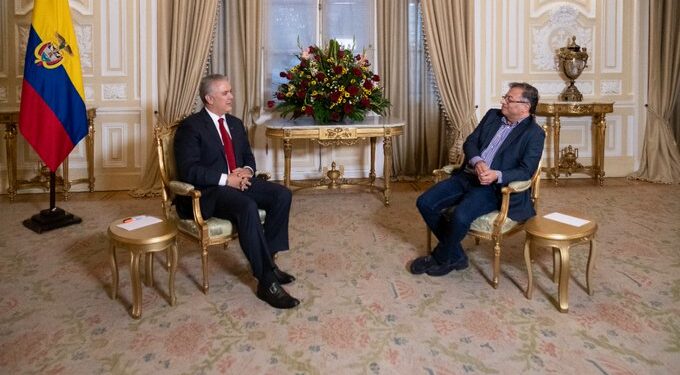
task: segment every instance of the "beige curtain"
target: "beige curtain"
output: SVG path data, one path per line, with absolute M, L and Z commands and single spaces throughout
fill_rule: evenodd
M 433 80 L 428 70 L 424 51 L 421 20 L 418 10 L 419 0 L 377 0 L 377 72 L 381 76 L 386 95 L 392 104 L 389 115 L 406 120 L 405 134 L 393 140 L 393 158 L 394 176 L 400 179 L 423 176 L 431 176 L 431 171 L 446 162 L 445 127 L 433 88 Z
M 258 118 L 263 101 L 261 93 L 262 71 L 262 31 L 261 24 L 263 15 L 262 0 L 224 0 L 224 5 L 217 26 L 217 33 L 215 45 L 211 56 L 210 71 L 214 73 L 226 74 L 230 79 L 235 97 L 232 114 L 242 119 L 247 129 L 253 126 Z M 253 133 L 249 133 L 251 144 L 254 146 Z
M 473 12 L 474 2 L 463 0 L 452 0 L 448 1 L 434 0 L 422 0 L 421 4 L 422 8 L 426 50 L 436 81 L 437 89 L 447 122 L 447 136 L 450 141 L 449 156 L 449 161 L 454 162 L 462 160 L 462 144 L 464 140 L 473 130 L 477 123 L 475 112 L 473 85 L 474 76 L 473 65 L 474 57 Z
M 205 72 L 207 58 L 211 44 L 218 5 L 218 0 L 193 1 L 189 0 L 167 0 L 158 2 L 158 90 L 159 104 L 157 117 L 158 125 L 163 127 L 172 124 L 193 111 L 200 81 Z M 157 194 L 160 180 L 156 150 L 152 138 L 152 143 L 140 186 L 130 194 L 139 197 Z
M 660 183 L 680 183 L 680 153 L 671 126 L 678 128 L 680 124 L 671 124 L 671 119 L 679 117 L 672 112 L 677 108 L 677 104 L 680 99 L 680 22 L 680 3 L 675 0 L 650 0 L 649 69 L 649 79 L 647 120 L 640 169 L 629 176 L 636 179 Z
M 671 121 L 671 125 L 675 141 L 680 151 L 680 98 L 678 98 L 674 109 L 672 114 Z

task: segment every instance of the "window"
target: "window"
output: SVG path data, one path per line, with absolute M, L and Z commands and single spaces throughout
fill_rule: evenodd
M 270 0 L 268 4 L 266 19 L 265 43 L 269 46 L 265 49 L 264 62 L 264 99 L 269 101 L 279 84 L 284 83 L 285 79 L 280 77 L 279 73 L 288 69 L 299 62 L 294 55 L 300 54 L 300 49 L 312 44 L 325 45 L 329 39 L 333 38 L 338 40 L 342 46 L 349 47 L 354 46 L 354 53 L 365 52 L 370 61 L 374 64 L 375 18 L 375 0 Z

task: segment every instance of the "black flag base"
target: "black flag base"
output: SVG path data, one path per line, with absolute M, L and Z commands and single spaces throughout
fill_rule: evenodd
M 39 234 L 46 231 L 64 227 L 82 222 L 81 218 L 69 213 L 58 207 L 54 207 L 54 208 L 42 210 L 39 214 L 35 214 L 29 219 L 23 220 L 23 225 L 28 228 Z

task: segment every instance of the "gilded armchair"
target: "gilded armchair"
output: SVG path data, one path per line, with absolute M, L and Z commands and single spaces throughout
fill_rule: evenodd
M 497 288 L 499 280 L 500 264 L 501 244 L 503 237 L 522 231 L 524 227 L 524 222 L 518 222 L 511 219 L 507 216 L 509 207 L 510 195 L 531 189 L 531 199 L 534 209 L 538 210 L 538 204 L 540 181 L 541 163 L 539 162 L 538 168 L 530 180 L 522 181 L 515 181 L 502 188 L 502 200 L 500 209 L 481 216 L 474 220 L 467 234 L 475 238 L 475 244 L 479 245 L 480 239 L 491 240 L 494 245 L 493 249 L 494 253 L 493 266 L 492 287 Z M 446 177 L 451 175 L 461 165 L 448 165 L 444 167 L 433 171 L 435 183 L 440 181 Z M 432 249 L 431 237 L 431 232 L 428 227 L 427 236 L 427 240 L 428 252 Z M 455 209 L 455 205 L 446 211 L 450 212 Z
M 209 287 L 208 264 L 208 248 L 213 245 L 223 245 L 226 251 L 229 242 L 237 237 L 236 229 L 229 220 L 222 219 L 215 217 L 205 220 L 202 215 L 200 205 L 201 192 L 190 184 L 176 180 L 177 173 L 174 152 L 174 138 L 179 122 L 167 127 L 157 126 L 154 130 L 155 139 L 162 185 L 162 204 L 165 218 L 177 222 L 178 231 L 183 235 L 197 242 L 201 249 L 202 271 L 203 276 L 202 291 L 207 294 Z M 181 219 L 178 215 L 172 201 L 176 195 L 192 197 L 193 219 Z M 265 215 L 265 210 L 259 210 L 260 220 L 264 223 Z M 258 178 L 269 178 L 268 174 L 257 174 Z

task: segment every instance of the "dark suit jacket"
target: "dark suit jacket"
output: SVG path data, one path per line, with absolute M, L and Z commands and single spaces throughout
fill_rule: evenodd
M 538 167 L 544 147 L 545 133 L 541 127 L 536 123 L 534 116 L 530 116 L 521 122 L 512 130 L 495 155 L 490 168 L 502 172 L 503 184 L 494 184 L 500 196 L 501 186 L 507 186 L 510 182 L 530 179 Z M 470 159 L 475 156 L 481 156 L 481 152 L 488 146 L 501 125 L 502 114 L 500 109 L 490 109 L 479 124 L 466 140 L 463 146 L 465 157 L 463 166 L 467 166 Z M 531 203 L 530 191 L 528 190 L 522 193 L 511 195 L 509 211 L 508 215 L 512 220 L 522 221 L 534 216 L 535 212 Z M 464 167 L 457 173 L 463 173 Z
M 202 109 L 183 120 L 177 130 L 174 142 L 174 150 L 177 168 L 178 179 L 191 184 L 201 191 L 201 212 L 205 219 L 213 216 L 218 185 L 222 173 L 228 173 L 227 161 L 218 131 L 206 110 Z M 237 167 L 249 166 L 254 172 L 256 168 L 255 159 L 246 134 L 242 121 L 226 113 L 225 117 L 232 139 Z M 179 215 L 184 218 L 192 218 L 191 202 L 189 197 L 177 196 L 175 202 Z

